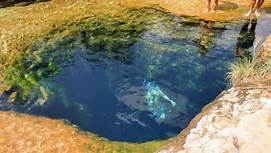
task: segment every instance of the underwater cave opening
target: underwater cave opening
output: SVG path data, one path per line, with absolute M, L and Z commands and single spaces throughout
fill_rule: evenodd
M 0 106 L 2 110 L 10 110 L 60 119 L 65 119 L 83 130 L 89 131 L 112 140 L 134 142 L 141 142 L 164 139 L 174 136 L 187 126 L 191 119 L 207 104 L 211 101 L 223 90 L 227 88 L 226 76 L 228 71 L 228 64 L 235 60 L 236 56 L 253 56 L 253 52 L 258 43 L 264 38 L 267 30 L 258 22 L 268 22 L 263 19 L 255 23 L 255 30 L 248 28 L 246 20 L 239 23 L 219 23 L 193 20 L 188 18 L 176 17 L 166 14 L 154 12 L 150 9 L 143 12 L 129 12 L 128 18 L 101 19 L 91 20 L 81 24 L 77 32 L 53 44 L 45 42 L 39 43 L 32 52 L 23 58 L 20 64 L 9 68 L 6 73 L 6 81 L 13 86 L 12 90 L 16 91 L 17 96 L 14 103 L 7 102 L 12 92 L 7 92 L 0 96 Z M 147 17 L 152 14 L 151 18 Z

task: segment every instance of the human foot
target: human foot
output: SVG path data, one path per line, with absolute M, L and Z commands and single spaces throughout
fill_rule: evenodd
M 257 16 L 260 16 L 260 13 L 256 10 L 254 14 Z
M 217 12 L 213 9 L 209 12 L 213 13 Z
M 171 104 L 174 108 L 176 105 L 177 104 L 173 101 L 171 101 Z
M 207 9 L 203 12 L 206 13 L 210 12 L 210 9 Z
M 247 17 L 251 16 L 252 12 L 249 12 L 244 15 Z

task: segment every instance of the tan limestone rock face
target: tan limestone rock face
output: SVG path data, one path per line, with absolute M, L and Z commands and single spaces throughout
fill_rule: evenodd
M 238 86 L 234 86 L 230 89 L 221 93 L 217 98 L 203 109 L 201 113 L 196 116 L 190 123 L 188 127 L 179 134 L 176 139 L 157 152 L 162 153 L 270 153 L 271 147 L 271 86 L 268 84 L 261 84 L 263 83 L 254 84 L 250 83 L 254 78 L 248 78 L 250 82 L 246 82 Z M 265 66 L 267 62 L 270 62 L 271 52 L 271 34 L 261 47 L 258 55 L 254 61 L 252 66 L 257 67 L 261 67 Z M 268 71 L 257 81 L 262 82 L 271 77 L 270 73 L 270 69 L 265 69 Z
M 244 153 L 254 153 L 258 152 L 265 153 L 269 153 L 271 149 L 271 128 L 270 124 L 271 106 L 271 88 L 261 89 L 247 89 L 232 88 L 216 100 L 221 105 L 212 107 L 209 111 L 208 114 L 203 116 L 197 123 L 195 127 L 190 130 L 184 141 L 183 149 L 175 150 L 173 145 L 164 150 L 160 151 L 160 153 L 171 151 L 173 153 Z

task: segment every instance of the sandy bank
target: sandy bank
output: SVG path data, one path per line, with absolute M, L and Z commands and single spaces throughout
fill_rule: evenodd
M 217 12 L 213 13 L 203 13 L 206 9 L 207 4 L 207 0 L 151 0 L 147 1 L 141 0 L 123 0 L 122 3 L 127 6 L 132 7 L 141 7 L 158 6 L 176 15 L 193 16 L 200 19 L 216 21 L 228 21 L 244 19 L 244 15 L 247 11 L 248 0 L 220 0 L 219 3 Z M 270 1 L 266 1 L 263 6 L 264 7 L 260 10 L 267 13 L 270 9 L 271 3 Z
M 126 153 L 140 153 L 153 152 L 166 143 L 166 141 L 156 142 L 151 142 L 140 144 L 133 144 L 117 142 L 113 142 L 106 139 L 97 137 L 97 136 L 90 133 L 86 133 L 82 132 L 76 128 L 60 120 L 55 120 L 44 117 L 38 117 L 27 115 L 11 112 L 0 112 L 0 153 L 92 153 L 96 152 L 105 153 L 117 153 L 121 152 Z
M 39 39 L 44 37 L 51 31 L 68 23 L 73 23 L 95 15 L 103 14 L 114 15 L 118 15 L 122 10 L 127 8 L 158 7 L 177 15 L 181 15 L 194 16 L 198 18 L 218 21 L 233 20 L 240 19 L 246 11 L 246 4 L 247 0 L 239 0 L 238 2 L 231 0 L 221 1 L 218 12 L 214 14 L 204 14 L 202 13 L 206 6 L 205 0 L 190 0 L 186 1 L 178 0 L 151 0 L 146 2 L 145 0 L 117 0 L 113 1 L 107 0 L 80 0 L 74 1 L 53 0 L 43 3 L 37 3 L 26 6 L 7 7 L 0 9 L 0 64 L 0 73 L 8 65 L 13 62 L 15 58 L 21 55 L 26 48 Z M 74 153 L 77 151 L 81 153 L 88 152 L 93 152 L 98 150 L 101 152 L 115 152 L 124 151 L 128 152 L 132 150 L 132 152 L 150 152 L 161 146 L 162 143 L 153 143 L 138 145 L 113 142 L 108 141 L 89 134 L 83 134 L 79 132 L 71 126 L 65 124 L 61 121 L 52 120 L 52 119 L 16 114 L 12 112 L 0 112 L 0 152 L 29 152 L 69 152 Z M 252 119 L 258 119 L 259 116 L 266 114 L 269 108 L 261 103 L 259 99 L 257 100 L 260 106 L 257 114 L 247 114 L 252 115 Z M 239 122 L 235 128 L 241 128 L 245 127 L 251 123 L 245 116 L 243 122 Z M 175 144 L 183 148 L 181 144 L 186 143 L 188 149 L 190 144 L 194 143 L 192 139 L 186 142 L 176 140 Z M 270 131 L 267 122 L 263 121 L 260 125 L 266 125 L 265 129 Z M 264 12 L 270 8 L 271 4 L 266 2 Z M 224 138 L 220 138 L 218 143 L 224 142 Z M 230 96 L 235 91 L 235 90 L 229 91 Z M 235 140 L 226 140 L 232 144 Z M 269 90 L 267 90 L 265 95 L 269 95 Z M 227 127 L 232 127 L 232 124 L 228 124 Z M 200 115 L 207 114 L 208 111 Z M 241 103 L 240 108 L 241 106 L 246 103 Z M 201 127 L 197 130 L 202 130 Z M 184 135 L 179 136 L 184 138 Z M 262 140 L 265 140 L 264 135 Z M 202 139 L 204 142 L 206 139 Z

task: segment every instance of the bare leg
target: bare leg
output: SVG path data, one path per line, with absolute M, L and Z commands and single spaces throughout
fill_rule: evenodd
M 207 8 L 204 12 L 206 13 L 210 11 L 211 4 L 211 0 L 208 0 L 208 3 Z
M 264 0 L 258 0 L 257 5 L 255 10 L 255 14 L 256 16 L 260 16 L 260 12 L 259 14 L 258 10 L 263 4 L 264 2 Z
M 211 12 L 215 12 L 217 8 L 218 4 L 218 0 L 214 0 L 214 6 L 212 8 Z
M 251 0 L 249 6 L 249 12 L 244 15 L 247 16 L 251 16 L 251 15 L 253 11 L 253 9 L 256 3 L 256 0 Z
M 254 13 L 256 16 L 260 16 L 260 12 L 259 14 L 258 9 L 256 9 Z
M 258 9 L 263 5 L 264 1 L 265 0 L 259 0 L 258 2 L 257 9 Z

